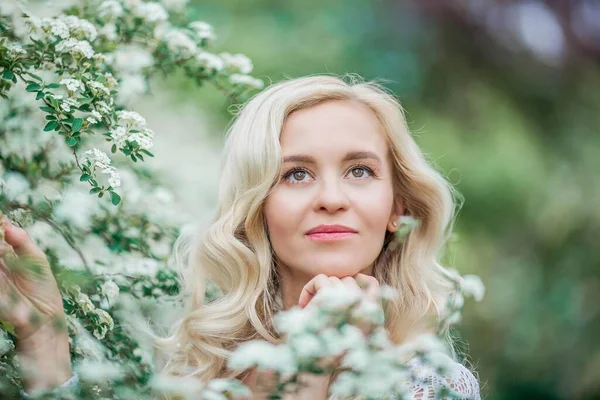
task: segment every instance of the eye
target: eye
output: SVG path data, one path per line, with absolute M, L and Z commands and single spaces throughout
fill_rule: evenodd
M 307 171 L 301 168 L 293 168 L 285 174 L 284 173 L 283 179 L 288 181 L 292 183 L 302 183 L 307 181 L 306 177 L 307 178 L 311 178 Z
M 349 172 L 353 178 L 362 179 L 374 176 L 373 170 L 370 168 L 366 166 L 362 165 L 356 165 L 350 168 Z

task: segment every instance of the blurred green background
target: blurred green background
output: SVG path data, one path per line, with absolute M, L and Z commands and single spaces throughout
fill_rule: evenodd
M 492 1 L 330 1 L 192 0 L 188 7 L 191 17 L 214 24 L 218 37 L 213 51 L 244 52 L 255 62 L 254 76 L 270 81 L 316 73 L 357 73 L 368 79 L 383 79 L 403 102 L 411 129 L 422 149 L 466 198 L 458 219 L 455 236 L 445 261 L 463 273 L 480 274 L 488 290 L 482 303 L 467 303 L 463 321 L 455 333 L 480 379 L 484 399 L 600 399 L 600 209 L 600 134 L 600 1 L 538 1 L 522 2 Z M 171 77 L 155 86 L 155 92 L 169 90 L 171 111 L 204 116 L 210 133 L 201 144 L 218 150 L 226 124 L 231 120 L 225 99 L 210 87 L 197 89 L 182 77 Z M 199 158 L 192 147 L 184 158 L 190 175 L 201 175 L 205 185 L 189 196 L 204 196 L 205 204 L 214 204 L 217 167 L 195 169 L 194 162 Z M 187 130 L 197 129 L 189 121 Z

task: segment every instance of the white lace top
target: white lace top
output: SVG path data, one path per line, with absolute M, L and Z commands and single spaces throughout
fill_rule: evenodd
M 417 359 L 411 360 L 408 364 L 409 367 L 419 379 L 420 383 L 413 383 L 411 389 L 411 399 L 418 400 L 440 399 L 444 397 L 437 394 L 444 387 L 456 392 L 456 397 L 452 398 L 481 400 L 479 382 L 472 372 L 460 363 L 455 362 L 448 358 L 448 361 L 453 368 L 448 368 L 449 372 L 443 375 L 438 374 L 433 367 L 424 364 Z

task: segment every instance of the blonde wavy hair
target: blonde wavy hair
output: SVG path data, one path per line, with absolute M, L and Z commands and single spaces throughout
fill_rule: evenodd
M 282 341 L 272 325 L 273 315 L 280 309 L 278 276 L 263 210 L 265 200 L 278 179 L 282 158 L 279 138 L 287 118 L 295 111 L 329 101 L 358 101 L 369 107 L 376 116 L 388 143 L 394 172 L 395 195 L 403 199 L 406 213 L 421 222 L 399 246 L 389 246 L 394 236 L 388 231 L 380 254 L 375 262 L 373 273 L 380 283 L 395 287 L 401 296 L 388 304 L 385 324 L 394 343 L 400 343 L 421 333 L 435 330 L 451 288 L 445 268 L 440 265 L 441 251 L 449 236 L 458 206 L 458 195 L 446 179 L 430 165 L 409 132 L 403 110 L 398 101 L 379 84 L 365 81 L 355 76 L 340 77 L 319 75 L 287 80 L 274 84 L 255 96 L 242 107 L 227 132 L 216 216 L 206 229 L 190 236 L 181 236 L 176 243 L 176 253 L 181 263 L 182 300 L 185 306 L 183 315 L 173 327 L 168 336 L 156 340 L 156 347 L 167 355 L 162 374 L 199 378 L 203 384 L 216 377 L 241 377 L 226 368 L 226 362 L 232 351 L 241 343 L 258 338 L 274 343 Z M 212 302 L 206 302 L 207 279 L 216 285 L 222 294 Z

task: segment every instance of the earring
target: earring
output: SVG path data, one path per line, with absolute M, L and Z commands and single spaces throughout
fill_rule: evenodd
M 393 220 L 392 224 L 395 228 L 396 227 L 398 226 L 398 222 L 394 221 Z

